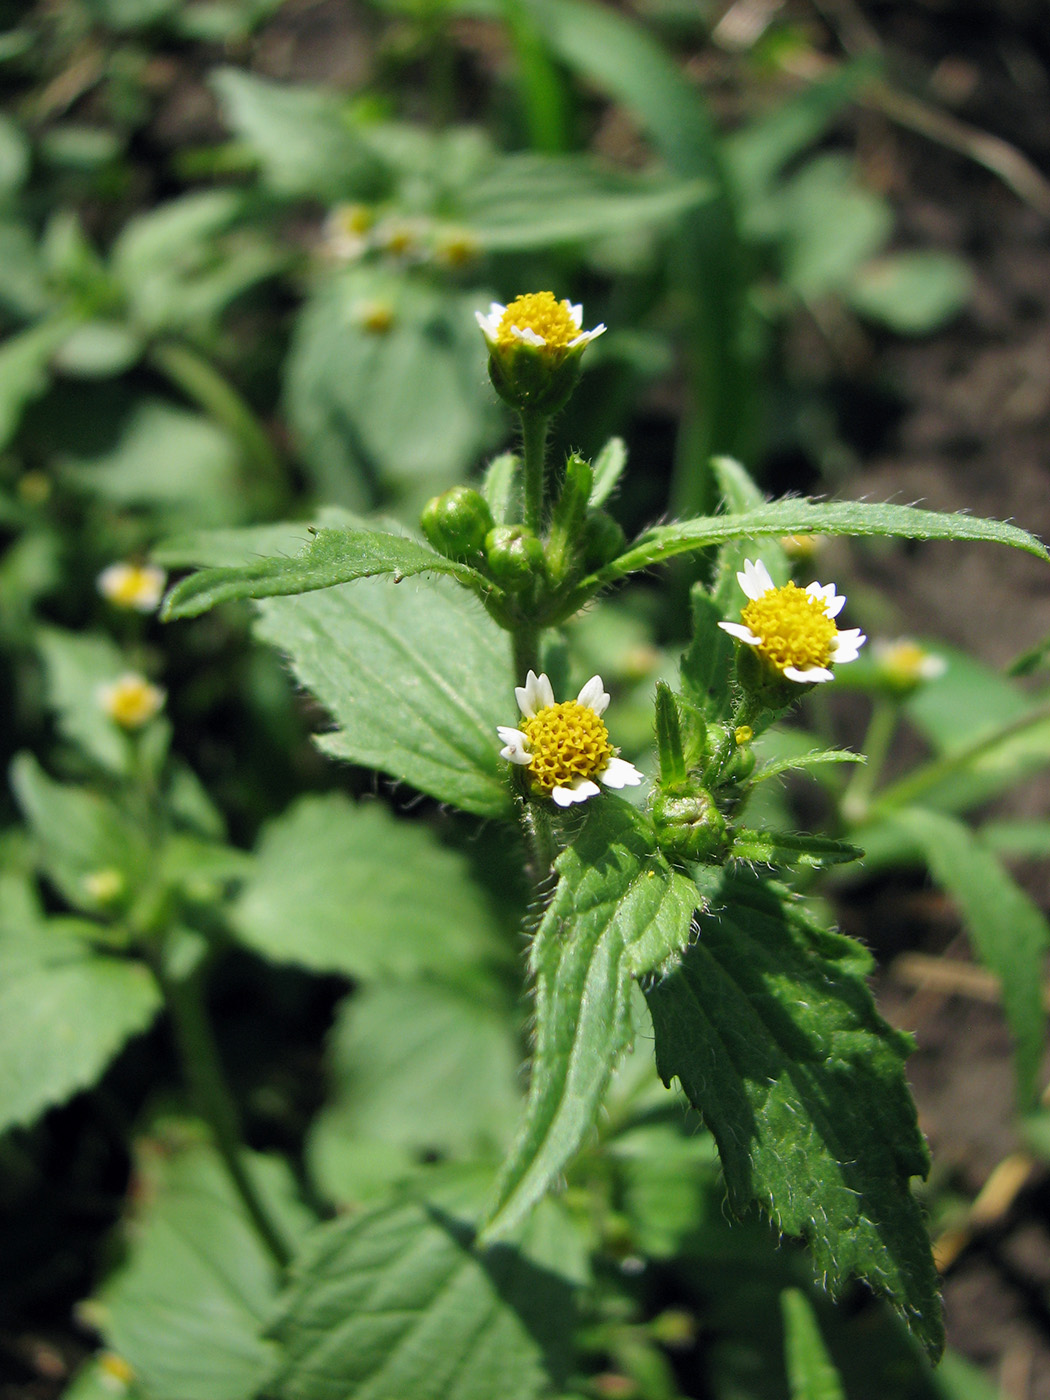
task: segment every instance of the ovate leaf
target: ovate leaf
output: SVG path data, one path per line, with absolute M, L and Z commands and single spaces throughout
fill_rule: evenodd
M 95 951 L 79 937 L 71 936 L 44 919 L 27 888 L 12 877 L 0 878 L 0 1132 L 14 1125 L 28 1125 L 45 1110 L 94 1083 L 129 1038 L 149 1027 L 159 1008 L 161 999 L 153 977 L 142 963 Z
M 387 1205 L 322 1228 L 302 1261 L 273 1334 L 282 1350 L 282 1360 L 265 1391 L 276 1400 L 480 1400 L 535 1400 L 550 1393 L 562 1378 L 572 1316 L 570 1282 L 533 1256 L 528 1238 L 521 1246 L 502 1244 L 484 1251 L 474 1247 L 471 1225 L 436 1206 L 409 1201 Z
M 320 739 L 321 748 L 334 756 L 377 769 L 428 794 L 480 815 L 506 815 L 510 802 L 495 726 L 515 720 L 509 641 L 471 596 L 454 584 L 436 579 L 423 584 L 407 580 L 399 586 L 383 577 L 295 597 L 263 601 L 257 634 L 289 656 L 296 678 L 314 693 L 340 727 Z
M 857 1275 L 892 1302 L 932 1356 L 940 1353 L 943 1337 L 936 1275 L 921 1211 L 910 1191 L 910 1178 L 927 1174 L 928 1157 L 902 1071 L 911 1040 L 881 1021 L 864 981 L 872 960 L 857 944 L 816 924 L 788 891 L 749 876 L 713 871 L 706 882 L 706 907 L 698 917 L 699 933 L 676 968 L 646 991 L 655 1029 L 657 1066 L 665 1083 L 676 1077 L 718 1142 L 731 1207 L 740 1215 L 756 1202 L 781 1230 L 807 1239 L 819 1274 L 834 1293 Z
M 92 1318 L 112 1348 L 128 1361 L 151 1400 L 250 1400 L 273 1361 L 274 1347 L 261 1334 L 278 1294 L 278 1275 L 214 1151 L 200 1144 L 173 1148 L 147 1143 L 144 1150 L 155 1155 L 141 1191 L 142 1204 L 127 1262 L 104 1288 L 100 1299 L 90 1305 Z M 307 1212 L 295 1202 L 292 1176 L 282 1162 L 253 1155 L 245 1160 L 259 1194 L 290 1237 L 303 1233 L 311 1221 Z
M 410 975 L 425 970 L 457 969 L 490 956 L 497 944 L 492 916 L 463 856 L 447 848 L 421 823 L 398 820 L 377 802 L 356 805 L 338 794 L 303 798 L 266 828 L 250 875 L 230 913 L 231 926 L 242 941 L 266 957 L 324 973 L 340 973 L 357 978 Z
M 1019 1094 L 1023 1107 L 1031 1107 L 1037 1090 L 1037 1077 L 1046 1043 L 1046 1018 L 1042 998 L 1042 967 L 1050 939 L 1050 930 L 1041 911 L 1008 874 L 992 851 L 965 825 L 947 814 L 915 808 L 893 812 L 888 820 L 918 843 L 933 875 L 957 903 L 981 959 L 1001 982 L 1004 1009 L 1016 1042 L 1015 1055 Z
M 496 1207 L 486 1229 L 490 1238 L 514 1227 L 557 1178 L 594 1123 L 613 1067 L 631 1035 L 630 998 L 632 979 L 662 968 L 677 957 L 688 942 L 697 893 L 691 881 L 670 867 L 658 853 L 649 821 L 624 801 L 605 794 L 588 812 L 582 829 L 556 862 L 558 886 L 531 945 L 530 964 L 535 986 L 535 1038 L 524 1124 L 501 1177 Z

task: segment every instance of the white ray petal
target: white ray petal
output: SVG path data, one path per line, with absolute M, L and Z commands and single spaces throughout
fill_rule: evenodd
M 604 786 L 618 789 L 628 786 L 634 786 L 644 782 L 643 774 L 630 763 L 618 757 L 614 757 L 610 760 L 606 769 L 598 775 L 600 781 Z
M 591 330 L 582 332 L 567 343 L 567 349 L 572 349 L 579 345 L 585 345 L 605 332 L 607 328 L 604 323 Z
M 531 756 L 528 750 L 528 738 L 522 731 L 506 726 L 497 726 L 497 732 L 505 747 L 500 751 L 503 758 L 520 765 L 528 765 L 531 761 Z
M 721 629 L 740 640 L 752 646 L 760 645 L 761 639 L 753 634 L 749 628 L 742 624 L 721 621 L 717 624 Z
M 832 661 L 843 663 L 857 659 L 860 648 L 868 638 L 858 629 L 848 629 L 837 633 L 832 643 Z
M 833 680 L 833 673 L 825 668 L 815 667 L 804 670 L 791 666 L 786 666 L 783 671 L 785 677 L 798 683 L 821 683 Z
M 546 674 L 537 675 L 530 669 L 527 675 L 525 687 L 515 687 L 515 695 L 522 715 L 528 718 L 534 717 L 538 710 L 554 705 L 555 701 L 551 684 Z
M 825 606 L 826 615 L 831 618 L 837 617 L 846 601 L 845 596 L 836 594 L 834 584 L 822 585 L 815 581 L 806 586 L 806 593 L 822 600 Z
M 556 786 L 553 790 L 551 795 L 554 802 L 561 807 L 567 807 L 573 804 L 582 802 L 599 793 L 600 789 L 594 782 L 589 779 L 577 777 L 570 786 Z
M 597 715 L 602 715 L 610 703 L 610 695 L 604 691 L 602 680 L 599 675 L 594 675 L 586 683 L 580 691 L 577 698 L 579 704 L 590 709 Z
M 546 340 L 529 326 L 524 328 L 512 325 L 510 329 L 513 337 L 526 343 L 534 347 L 540 348 L 546 346 Z
M 737 580 L 746 596 L 752 601 L 757 599 L 775 587 L 767 568 L 761 560 L 753 561 L 745 559 L 743 571 L 737 573 Z

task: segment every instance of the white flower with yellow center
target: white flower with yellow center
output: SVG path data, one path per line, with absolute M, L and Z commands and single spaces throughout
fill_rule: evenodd
M 802 589 L 792 582 L 776 588 L 763 562 L 745 560 L 743 571 L 736 576 L 749 601 L 742 611 L 740 623 L 720 622 L 719 627 L 755 650 L 769 666 L 789 680 L 802 684 L 826 682 L 833 679 L 832 664 L 855 661 L 866 638 L 859 629 L 839 630 L 834 623 L 846 600 L 836 593 L 834 584 L 822 585 L 814 581 Z
M 166 573 L 156 566 L 117 562 L 106 567 L 98 576 L 96 582 L 101 595 L 116 606 L 146 613 L 154 611 L 160 603 L 166 583 Z
M 928 651 L 911 638 L 902 638 L 894 641 L 878 639 L 873 643 L 874 659 L 879 670 L 891 683 L 904 687 L 914 687 L 922 682 L 937 679 L 947 671 L 947 663 L 944 657 Z
M 165 702 L 165 692 L 138 673 L 128 672 L 98 687 L 96 693 L 97 702 L 103 711 L 118 725 L 129 730 L 141 728 L 159 712 Z
M 584 685 L 575 701 L 555 702 L 552 686 L 546 674 L 537 675 L 530 669 L 524 687 L 516 687 L 515 693 L 524 721 L 520 729 L 499 725 L 498 733 L 505 746 L 500 755 L 512 763 L 528 769 L 534 789 L 564 808 L 600 793 L 598 784 L 617 789 L 642 783 L 642 774 L 630 763 L 618 757 L 601 717 L 611 700 L 597 674 Z
M 490 349 L 497 347 L 508 349 L 519 343 L 560 352 L 585 346 L 607 330 L 603 323 L 589 332 L 582 329 L 582 304 L 573 305 L 566 299 L 558 301 L 552 292 L 544 291 L 520 296 L 506 306 L 493 301 L 487 316 L 478 310 L 474 314 Z

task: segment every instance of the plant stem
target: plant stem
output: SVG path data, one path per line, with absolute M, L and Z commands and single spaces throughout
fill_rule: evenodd
M 514 677 L 516 684 L 523 684 L 530 670 L 538 673 L 539 665 L 539 629 L 528 624 L 520 624 L 512 631 Z
M 542 890 L 544 883 L 550 876 L 558 850 L 549 813 L 537 801 L 525 804 L 523 823 L 531 870 L 537 890 Z
M 525 525 L 538 535 L 542 529 L 545 488 L 545 453 L 549 419 L 545 413 L 524 409 L 521 413 L 523 448 L 525 504 Z
M 253 411 L 233 386 L 204 356 L 183 342 L 161 341 L 150 352 L 151 361 L 171 382 L 233 436 L 240 446 L 248 464 L 256 470 L 263 481 L 283 495 L 286 488 L 284 468 L 272 443 Z
M 867 764 L 858 764 L 841 801 L 841 814 L 847 823 L 855 825 L 864 820 L 868 814 L 872 795 L 888 754 L 891 741 L 896 731 L 900 715 L 900 703 L 895 699 L 882 696 L 875 699 L 871 717 L 861 750 L 867 757 Z
M 225 1166 L 231 1181 L 262 1243 L 282 1273 L 291 1261 L 291 1251 L 281 1231 L 273 1220 L 244 1163 L 238 1110 L 223 1075 L 216 1044 L 196 973 L 184 978 L 171 978 L 162 966 L 155 965 L 155 971 L 170 1013 L 183 1070 L 198 1111 L 211 1129 L 215 1146 Z

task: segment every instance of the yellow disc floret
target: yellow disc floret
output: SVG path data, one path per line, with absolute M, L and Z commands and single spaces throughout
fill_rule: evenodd
M 580 326 L 575 322 L 568 300 L 558 301 L 550 290 L 520 296 L 507 306 L 499 323 L 496 339 L 498 344 L 505 347 L 512 347 L 521 343 L 513 334 L 512 328 L 516 327 L 520 330 L 530 330 L 542 338 L 548 348 L 563 349 L 580 335 Z
M 747 604 L 741 614 L 742 622 L 760 642 L 756 649 L 773 667 L 782 672 L 789 666 L 801 671 L 828 667 L 832 658 L 832 647 L 838 630 L 832 618 L 828 616 L 825 601 L 790 582 L 784 586 L 769 590 Z
M 591 779 L 605 771 L 615 754 L 604 722 L 592 709 L 574 700 L 543 707 L 533 717 L 523 721 L 521 728 L 528 740 L 531 757 L 528 769 L 537 788 L 548 796 L 557 787 L 568 787 L 577 779 Z

